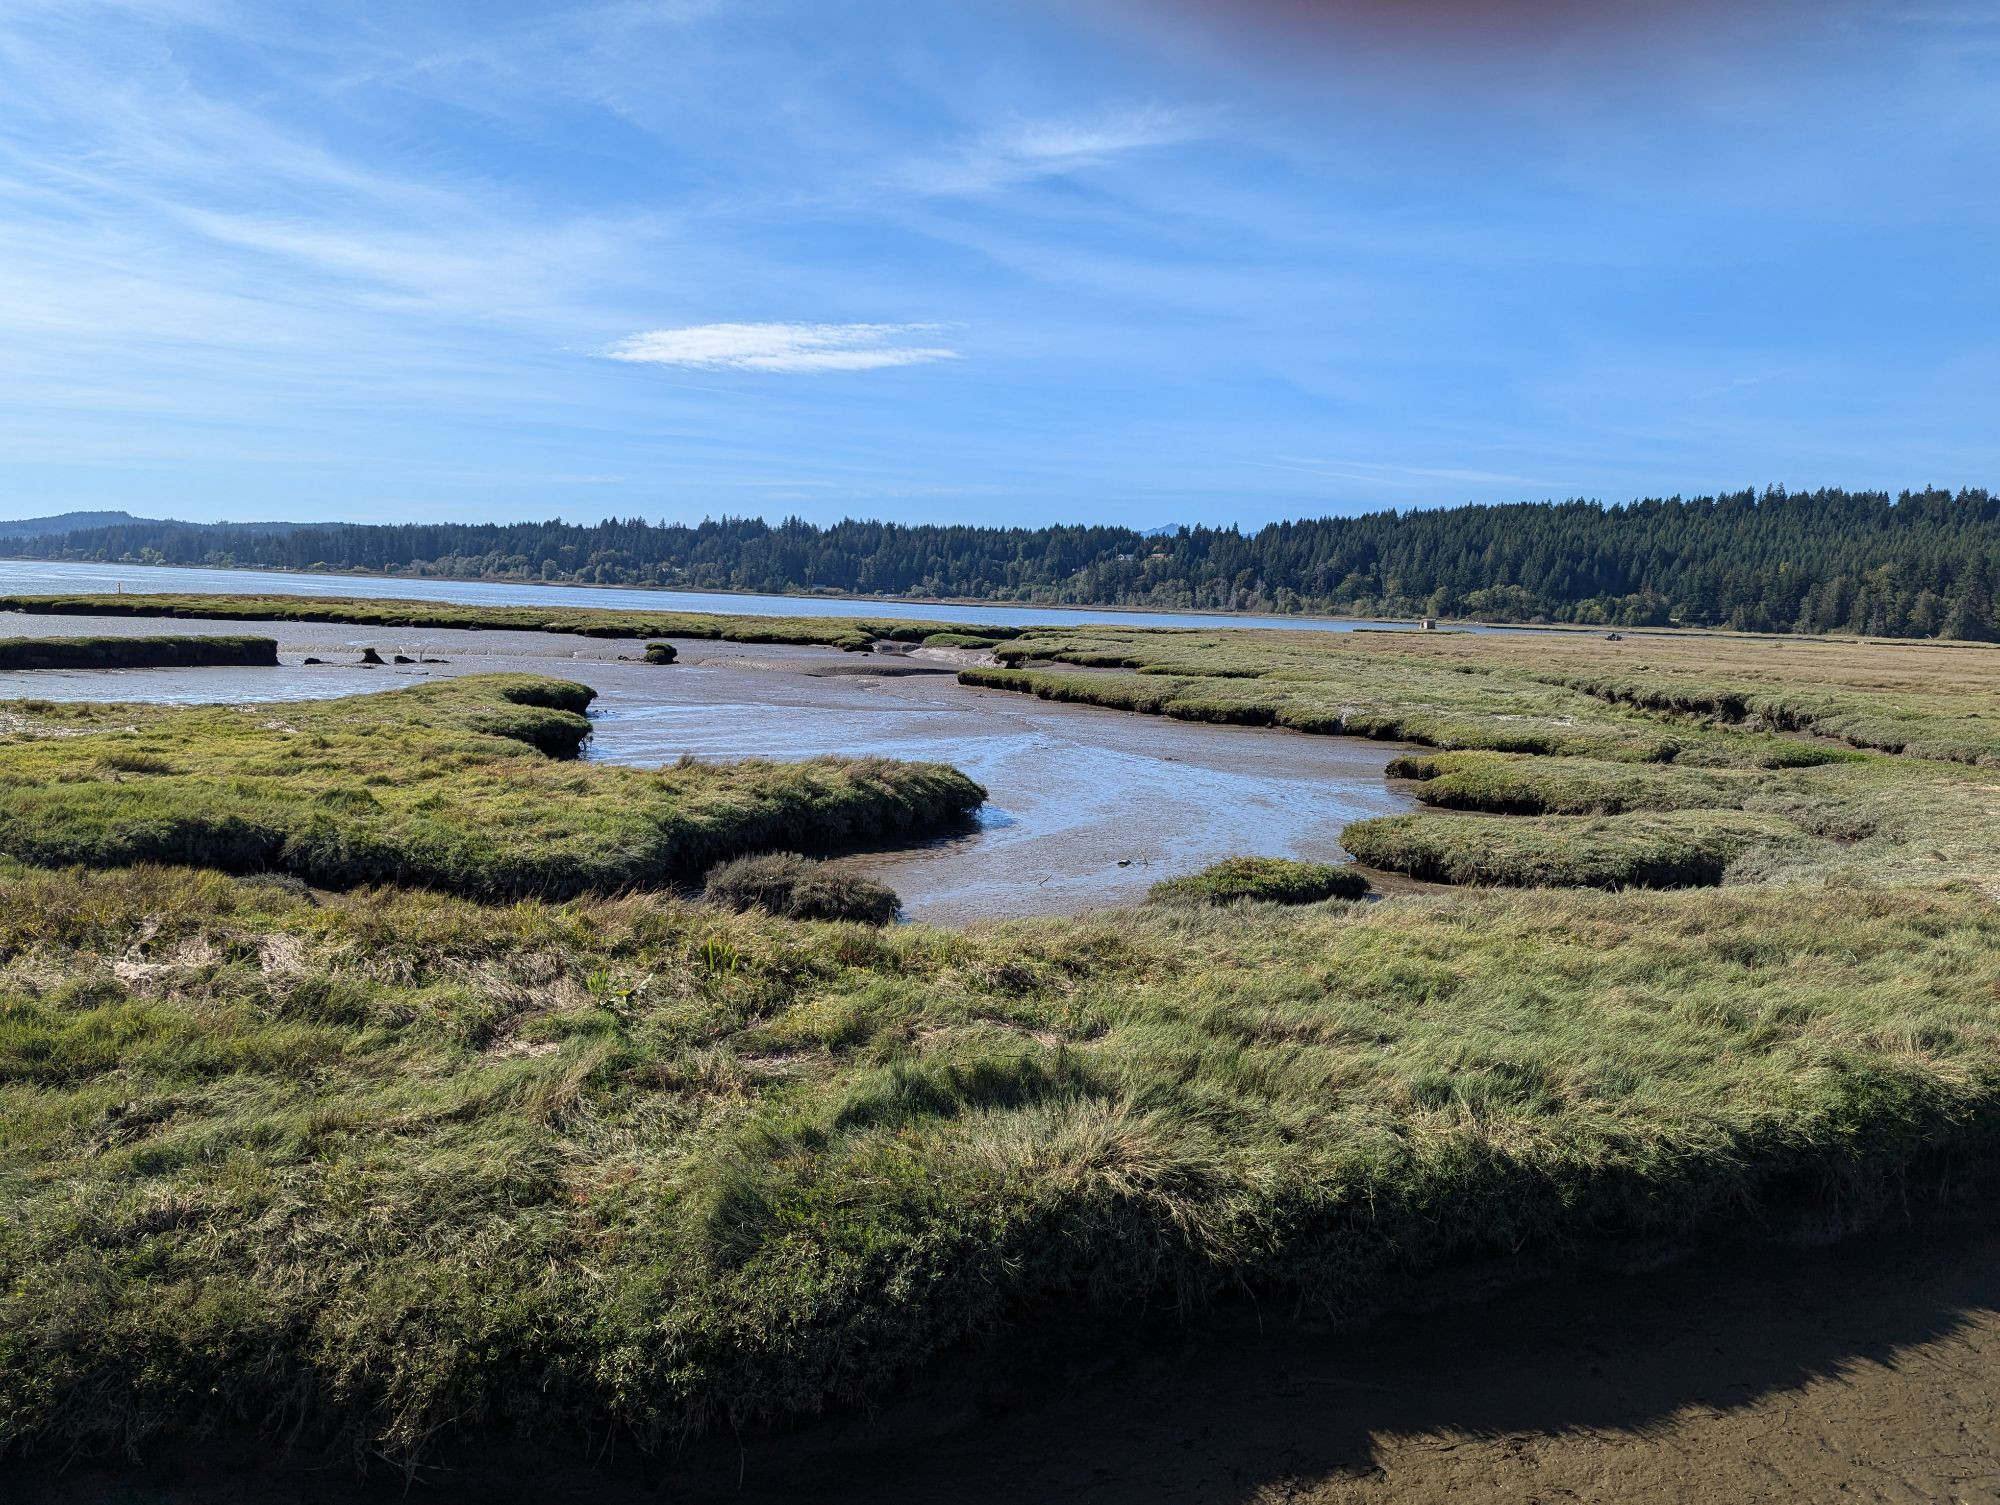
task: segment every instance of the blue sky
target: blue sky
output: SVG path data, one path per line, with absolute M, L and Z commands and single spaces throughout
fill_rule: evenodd
M 198 518 L 456 519 L 744 514 L 986 521 L 1236 522 L 1481 500 L 1689 493 L 1751 485 L 2000 485 L 2000 20 L 1959 0 L 1673 7 L 1676 24 L 1580 31 L 1564 16 L 1510 28 L 1431 0 L 1422 25 L 1387 32 L 1347 9 L 1305 28 L 1199 0 L 630 0 L 578 5 L 280 0 L 6 0 L 0 28 L 0 513 L 103 507 Z

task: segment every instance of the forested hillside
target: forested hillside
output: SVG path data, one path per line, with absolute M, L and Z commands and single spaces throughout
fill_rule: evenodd
M 57 515 L 0 521 L 0 539 L 9 540 L 72 532 L 85 529 L 99 529 L 143 521 L 123 511 L 76 511 Z
M 639 522 L 305 526 L 284 532 L 166 522 L 134 522 L 12 542 L 9 551 L 31 557 L 750 590 L 1027 602 L 1552 621 L 1615 625 L 1686 625 L 1988 640 L 2000 635 L 2000 499 L 1983 490 L 1888 493 L 1768 490 L 1707 498 L 1468 507 L 1278 523 L 1253 532 L 1195 527 L 1156 537 L 1116 527 L 995 528 L 844 521 L 832 526 L 726 518 L 689 526 Z

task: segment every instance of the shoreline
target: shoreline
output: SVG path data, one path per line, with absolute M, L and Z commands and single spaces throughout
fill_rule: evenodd
M 570 580 L 528 580 L 499 576 L 385 574 L 367 571 L 282 570 L 258 565 L 156 564 L 138 561 L 99 561 L 18 556 L 0 550 L 0 562 L 34 565 L 51 564 L 145 570 L 177 569 L 346 580 L 415 581 L 588 591 L 630 590 L 667 595 L 709 595 L 806 602 L 841 602 L 859 606 L 964 607 L 1028 611 L 1043 608 L 1054 611 L 1209 616 L 1225 620 L 1245 616 L 1287 617 L 1303 622 L 1345 623 L 1350 622 L 1413 626 L 1422 619 L 1314 613 L 1242 612 L 1210 607 L 1129 606 L 1112 603 L 1074 603 L 896 595 L 858 595 L 796 591 L 772 592 L 725 586 L 670 586 L 644 582 L 605 583 Z M 1452 619 L 1465 625 L 1511 627 L 1519 624 L 1488 624 L 1469 619 Z
M 1376 630 L 1426 633 L 1419 618 L 1233 610 L 1200 606 L 1172 607 L 1102 603 L 1025 602 L 987 598 L 954 598 L 899 595 L 864 596 L 786 591 L 777 593 L 722 586 L 696 588 L 639 582 L 611 584 L 570 580 L 534 581 L 492 576 L 385 574 L 363 571 L 280 570 L 262 566 L 191 564 L 154 564 L 135 561 L 56 560 L 0 553 L 0 563 L 148 570 L 181 570 L 311 579 L 477 585 L 503 588 L 641 592 L 663 596 L 724 596 L 753 600 L 897 607 L 1062 612 L 1211 618 L 1220 630 L 1283 631 L 1281 626 L 1231 626 L 1249 617 L 1300 623 L 1302 630 Z M 1476 629 L 1484 631 L 1676 638 L 1703 637 L 1748 641 L 2000 649 L 2000 644 L 1955 639 L 1741 631 L 1725 627 L 1620 627 L 1609 624 L 1495 621 L 1476 618 L 1440 618 L 1437 631 Z M 406 602 L 425 598 L 382 596 L 352 599 Z M 1200 630 L 1166 626 L 1131 630 Z M 615 609 L 579 606 L 584 610 Z M 1342 624 L 1316 628 L 1311 624 Z

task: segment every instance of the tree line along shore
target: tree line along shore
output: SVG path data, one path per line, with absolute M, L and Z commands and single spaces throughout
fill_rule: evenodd
M 1031 603 L 1633 626 L 1676 626 L 1984 641 L 2000 638 L 2000 498 L 1983 489 L 1881 491 L 1767 489 L 1693 498 L 1651 498 L 1613 507 L 1582 501 L 1448 507 L 1280 522 L 1246 533 L 1236 528 L 996 527 L 724 518 L 688 525 L 643 522 L 359 525 L 200 524 L 88 515 L 40 520 L 37 536 L 9 538 L 7 549 L 23 557 L 523 581 Z
M 702 1429 L 781 1423 L 886 1393 L 970 1335 L 1077 1311 L 1193 1311 L 1244 1289 L 1352 1321 L 1443 1264 L 1624 1238 L 1825 1235 L 1976 1189 L 2000 1137 L 2000 709 L 1987 651 L 1842 643 L 1032 629 L 1006 635 L 967 685 L 1160 714 L 1410 743 L 1393 771 L 1439 814 L 1356 823 L 1342 840 L 1371 864 L 1455 885 L 1366 902 L 1354 871 L 1241 865 L 1123 912 L 945 929 L 797 919 L 684 896 L 669 878 L 716 858 L 860 828 L 919 833 L 979 793 L 952 770 L 851 760 L 634 770 L 575 763 L 588 690 L 531 676 L 483 676 L 315 705 L 215 708 L 7 705 L 0 755 L 0 1349 L 0 1447 L 12 1454 L 130 1446 L 204 1427 L 251 1427 L 336 1456 L 408 1458 L 480 1430 L 663 1443 Z M 720 617 L 689 637 L 760 629 Z

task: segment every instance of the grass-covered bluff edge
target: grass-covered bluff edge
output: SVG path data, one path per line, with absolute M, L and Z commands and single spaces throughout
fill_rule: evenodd
M 138 1447 L 167 1429 L 245 1425 L 362 1454 L 415 1455 L 446 1434 L 490 1428 L 659 1442 L 692 1430 L 786 1418 L 878 1393 L 970 1333 L 1067 1301 L 1143 1313 L 1248 1289 L 1350 1316 L 1439 1262 L 1609 1235 L 1771 1229 L 1800 1214 L 1842 1227 L 1985 1163 L 2000 1131 L 2000 908 L 1975 890 L 1746 889 L 1651 895 L 1485 893 L 1367 906 L 1176 905 L 963 932 L 787 922 L 651 896 L 487 907 L 435 894 L 371 889 L 322 908 L 269 883 L 142 867 L 114 874 L 0 872 L 0 1449 Z
M 934 834 L 959 822 L 985 798 L 983 789 L 950 767 L 873 758 L 707 764 L 689 760 L 655 769 L 572 761 L 590 730 L 588 686 L 532 675 L 473 676 L 347 699 L 240 707 L 13 703 L 0 746 L 0 853 L 45 866 L 180 862 L 244 873 L 274 870 L 326 889 L 395 882 L 493 899 L 619 891 L 676 882 L 743 852 Z

